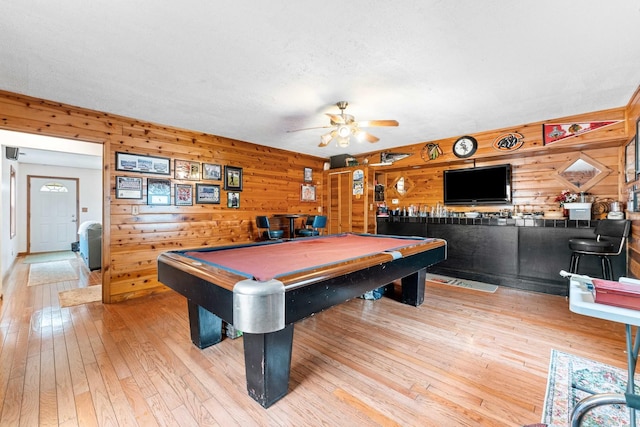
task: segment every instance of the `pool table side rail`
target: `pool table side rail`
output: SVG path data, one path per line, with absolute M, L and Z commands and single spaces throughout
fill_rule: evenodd
M 242 275 L 235 273 L 223 268 L 219 268 L 206 263 L 199 263 L 190 258 L 177 253 L 167 252 L 159 255 L 157 259 L 158 264 L 163 263 L 206 281 L 212 282 L 219 286 L 233 292 L 234 285 L 241 281 L 253 278 L 249 275 Z

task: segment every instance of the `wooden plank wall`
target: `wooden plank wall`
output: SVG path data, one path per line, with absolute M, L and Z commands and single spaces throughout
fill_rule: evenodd
M 546 211 L 559 209 L 554 199 L 566 186 L 555 177 L 557 170 L 578 153 L 583 153 L 611 169 L 611 174 L 587 191 L 599 200 L 615 201 L 627 196 L 621 190 L 624 180 L 621 154 L 625 143 L 628 139 L 625 107 L 558 119 L 553 121 L 567 123 L 606 120 L 622 120 L 618 123 L 607 127 L 546 146 L 542 142 L 542 122 L 511 128 L 506 128 L 472 135 L 478 140 L 478 149 L 472 158 L 465 160 L 458 159 L 451 153 L 451 148 L 457 137 L 437 141 L 444 153 L 435 160 L 424 161 L 419 154 L 425 143 L 403 147 L 396 152 L 411 153 L 410 157 L 397 162 L 393 166 L 377 168 L 377 176 L 382 176 L 386 190 L 385 198 L 390 208 L 395 208 L 388 202 L 394 198 L 398 199 L 400 208 L 410 205 L 419 206 L 426 205 L 430 208 L 442 203 L 443 171 L 449 169 L 486 166 L 509 163 L 513 168 L 513 204 L 526 211 Z M 524 137 L 525 144 L 518 150 L 510 152 L 500 152 L 492 147 L 494 140 L 500 136 L 511 132 L 520 132 Z M 393 183 L 401 176 L 408 178 L 411 186 L 404 197 L 393 190 Z M 454 211 L 466 211 L 473 210 L 492 212 L 505 208 L 513 210 L 513 206 L 500 206 L 478 207 L 467 206 L 448 208 Z M 359 162 L 378 162 L 381 153 L 377 152 L 358 157 Z
M 309 214 L 317 214 L 323 199 L 323 159 L 211 135 L 172 128 L 5 92 L 0 92 L 0 128 L 9 130 L 82 140 L 104 144 L 103 287 L 103 302 L 114 302 L 166 290 L 157 280 L 156 258 L 162 252 L 169 250 L 247 242 L 257 239 L 255 220 L 256 215 L 291 212 Z M 141 200 L 115 199 L 115 176 L 142 176 L 146 196 L 146 178 L 169 177 L 172 185 L 172 202 L 176 183 L 194 184 L 198 181 L 176 180 L 171 176 L 115 171 L 115 152 L 171 157 L 172 172 L 175 159 L 235 166 L 243 169 L 243 188 L 238 209 L 227 208 L 225 190 L 221 191 L 221 205 L 195 204 L 191 206 L 148 206 L 145 197 Z M 305 167 L 311 168 L 317 194 L 317 202 L 300 202 L 300 191 Z M 134 206 L 139 210 L 138 216 L 131 214 Z M 221 181 L 206 181 L 210 183 L 224 185 Z
M 640 212 L 627 212 L 627 217 L 632 220 L 632 229 L 630 241 L 628 247 L 628 276 L 636 278 L 640 278 Z M 640 137 L 637 133 L 637 122 L 640 121 L 640 87 L 629 102 L 627 108 L 627 126 L 629 135 L 628 140 Z M 634 187 L 640 191 L 640 184 L 637 179 L 625 185 L 626 191 L 633 191 Z M 636 150 L 636 155 L 639 155 Z M 637 176 L 640 171 L 637 171 Z
M 553 153 L 532 154 L 526 157 L 479 159 L 475 162 L 477 167 L 508 163 L 512 165 L 513 204 L 526 212 L 543 212 L 560 209 L 555 196 L 568 187 L 555 178 L 557 169 L 571 158 L 575 156 L 575 152 Z M 430 208 L 443 203 L 442 182 L 444 170 L 457 168 L 455 166 L 441 164 L 434 167 L 425 167 L 385 173 L 389 196 L 385 199 L 398 198 L 400 208 L 413 204 L 417 206 L 426 205 Z M 612 169 L 611 173 L 587 192 L 601 200 L 618 201 L 619 169 L 619 146 L 580 150 L 585 154 Z M 503 209 L 514 209 L 510 204 L 502 206 L 462 206 L 448 207 L 449 210 L 462 212 L 473 210 L 484 212 L 493 212 Z M 413 186 L 404 198 L 393 190 L 392 183 L 400 175 L 410 179 Z
M 326 160 L 216 136 L 182 130 L 6 92 L 0 92 L 0 128 L 10 130 L 76 139 L 104 144 L 105 162 L 103 185 L 104 203 L 103 302 L 114 302 L 166 290 L 156 279 L 156 256 L 163 251 L 182 248 L 250 241 L 256 238 L 255 215 L 283 212 L 314 214 L 328 203 L 324 189 L 327 175 L 322 168 Z M 514 203 L 535 210 L 556 207 L 553 199 L 563 187 L 552 176 L 557 168 L 578 152 L 584 152 L 614 171 L 590 191 L 601 199 L 621 200 L 626 195 L 622 170 L 624 145 L 635 130 L 635 120 L 640 114 L 640 96 L 636 93 L 626 107 L 554 120 L 577 122 L 597 120 L 623 119 L 621 123 L 548 146 L 542 144 L 542 122 L 476 134 L 480 146 L 472 160 L 462 161 L 451 154 L 452 138 L 436 141 L 445 153 L 437 159 L 426 162 L 421 159 L 420 151 L 427 142 L 403 147 L 393 151 L 413 154 L 390 167 L 376 169 L 387 185 L 401 175 L 409 177 L 414 186 L 400 204 L 434 204 L 442 200 L 442 173 L 444 169 L 506 163 L 514 165 Z M 114 193 L 115 176 L 126 174 L 115 171 L 115 151 L 243 167 L 244 180 L 239 209 L 226 208 L 226 192 L 222 191 L 223 205 L 165 206 L 146 206 L 146 200 L 116 200 Z M 491 145 L 495 138 L 507 132 L 521 132 L 525 137 L 525 144 L 520 150 L 506 154 L 494 150 Z M 299 202 L 304 167 L 312 168 L 318 203 Z M 380 151 L 357 157 L 360 162 L 377 163 L 380 158 Z M 132 205 L 139 207 L 139 215 L 132 215 Z M 130 174 L 147 178 L 158 175 Z M 640 231 L 634 222 L 634 234 Z

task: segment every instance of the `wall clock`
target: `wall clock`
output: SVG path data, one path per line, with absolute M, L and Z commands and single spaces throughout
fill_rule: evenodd
M 453 146 L 453 151 L 454 155 L 460 158 L 466 158 L 472 156 L 476 152 L 478 144 L 476 139 L 470 136 L 463 136 L 456 140 Z

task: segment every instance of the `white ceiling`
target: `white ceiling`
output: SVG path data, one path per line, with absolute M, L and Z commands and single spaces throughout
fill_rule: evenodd
M 54 165 L 69 168 L 102 169 L 102 155 L 90 155 L 64 152 L 58 151 L 29 148 L 22 147 L 19 151 L 20 154 L 18 160 L 21 163 L 25 163 L 41 165 Z
M 72 168 L 102 169 L 102 145 L 97 143 L 91 143 L 61 138 L 47 137 L 39 135 L 0 130 L 0 145 L 4 154 L 5 147 L 19 147 L 18 162 L 40 165 L 48 165 Z
M 195 130 L 322 157 L 367 152 L 626 105 L 640 81 L 640 3 L 636 0 L 484 0 L 441 0 L 263 1 L 255 0 L 223 2 L 148 0 L 108 0 L 22 1 L 0 0 L 0 89 L 163 124 Z M 325 128 L 289 133 L 296 129 L 329 125 L 328 112 L 337 113 L 336 101 L 349 100 L 347 111 L 359 120 L 396 119 L 400 127 L 367 128 L 381 140 L 376 144 L 352 142 L 349 148 L 317 147 Z

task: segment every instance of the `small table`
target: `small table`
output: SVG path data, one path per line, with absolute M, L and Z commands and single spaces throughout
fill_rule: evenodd
M 243 338 L 247 388 L 249 395 L 264 407 L 268 407 L 287 394 L 291 362 L 294 323 L 307 317 L 402 278 L 402 303 L 418 306 L 424 301 L 426 268 L 446 258 L 446 242 L 440 239 L 346 233 L 301 239 L 269 241 L 240 245 L 165 252 L 158 257 L 158 280 L 187 298 L 192 342 L 201 349 L 222 341 L 222 319 L 243 333 Z
M 295 219 L 303 217 L 307 217 L 309 215 L 303 214 L 274 214 L 273 216 L 276 218 L 288 218 L 289 222 L 289 238 L 293 239 L 295 236 Z
M 625 324 L 628 372 L 627 393 L 634 394 L 634 378 L 640 344 L 639 336 L 640 318 L 640 311 L 598 303 L 594 302 L 594 297 L 591 291 L 587 289 L 587 285 L 571 278 L 569 291 L 570 307 L 571 311 L 579 314 Z M 572 426 L 578 426 L 581 417 L 591 408 L 603 404 L 624 402 L 619 395 L 604 394 L 591 396 L 581 401 L 574 409 L 572 417 Z M 635 409 L 629 407 L 630 417 L 630 426 L 635 427 Z M 636 327 L 635 339 L 632 333 L 632 326 Z

